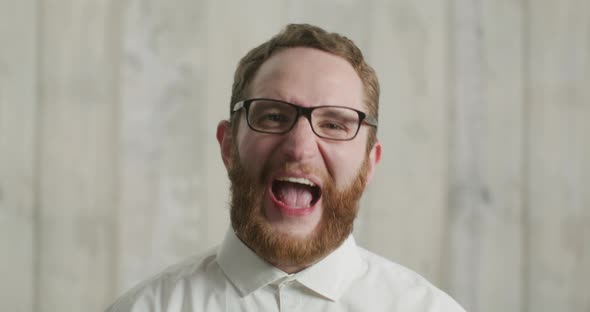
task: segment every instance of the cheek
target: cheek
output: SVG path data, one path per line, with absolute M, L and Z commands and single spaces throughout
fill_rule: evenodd
M 255 167 L 256 163 L 254 160 L 260 156 L 253 153 L 256 151 L 255 140 L 252 140 L 252 136 L 248 134 L 248 131 L 246 121 L 242 119 L 240 123 L 236 137 L 236 148 L 238 155 L 239 160 L 243 166 L 247 173 L 251 174 L 253 171 L 257 171 Z
M 271 154 L 273 150 L 273 144 L 270 140 L 260 137 L 256 134 L 250 134 L 239 138 L 238 143 L 238 151 L 240 160 L 248 173 L 253 174 L 260 172 L 265 164 L 268 163 Z
M 337 147 L 326 151 L 325 157 L 327 166 L 329 166 L 329 171 L 333 174 L 337 187 L 341 190 L 347 188 L 357 176 L 364 160 L 365 152 L 364 147 L 357 146 L 356 144 L 345 147 L 347 148 Z

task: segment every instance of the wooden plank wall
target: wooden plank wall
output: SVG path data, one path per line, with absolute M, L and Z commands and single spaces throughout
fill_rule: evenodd
M 0 275 L 0 310 L 28 312 L 55 311 L 99 311 L 136 282 L 191 254 L 202 252 L 220 241 L 228 225 L 228 183 L 214 136 L 218 121 L 227 117 L 233 70 L 243 53 L 276 33 L 286 22 L 308 22 L 346 34 L 358 43 L 378 72 L 382 84 L 380 137 L 384 146 L 384 158 L 363 200 L 354 234 L 362 245 L 419 272 L 452 295 L 470 311 L 590 311 L 590 150 L 590 1 L 461 0 L 253 1 L 208 0 L 48 1 L 0 1 Z
M 3 279 L 0 283 L 0 311 L 33 311 L 35 304 L 35 273 L 37 238 L 35 227 L 37 221 L 35 208 L 36 176 L 36 139 L 39 126 L 37 122 L 38 98 L 36 82 L 38 49 L 37 18 L 38 7 L 35 0 L 16 1 L 0 1 L 0 275 Z
M 206 190 L 207 180 L 204 170 L 207 164 L 204 153 L 206 146 L 213 147 L 213 138 L 209 141 L 206 135 L 206 123 L 208 116 L 206 101 L 207 91 L 206 81 L 207 61 L 205 47 L 202 41 L 207 36 L 205 3 L 201 1 L 129 1 L 123 16 L 121 37 L 121 72 L 119 112 L 120 116 L 119 159 L 120 171 L 119 206 L 117 222 L 119 226 L 117 273 L 117 293 L 130 287 L 146 276 L 145 272 L 153 272 L 174 261 L 202 249 L 208 225 L 207 196 Z
M 383 144 L 383 158 L 361 209 L 357 230 L 360 242 L 371 250 L 413 268 L 438 285 L 442 285 L 442 266 L 447 218 L 448 145 L 450 121 L 448 115 L 450 77 L 449 58 L 449 16 L 446 1 L 431 1 L 427 4 L 408 1 L 377 1 L 371 9 L 369 19 L 371 26 L 362 37 L 368 42 L 365 52 L 378 71 L 382 88 L 379 136 Z
M 37 233 L 35 280 L 36 290 L 35 299 L 36 311 L 80 311 L 97 309 L 114 296 L 115 274 L 113 263 L 116 241 L 118 167 L 116 159 L 119 154 L 117 142 L 118 75 L 117 68 L 118 44 L 115 38 L 119 35 L 117 2 L 76 1 L 62 1 L 59 6 L 51 2 L 39 2 L 39 70 L 37 78 L 39 83 L 37 156 L 37 218 L 35 226 Z
M 523 311 L 524 300 L 523 293 L 523 231 L 524 193 L 525 179 L 522 175 L 523 169 L 524 93 L 523 67 L 524 35 L 523 1 L 454 0 L 451 6 L 453 31 L 451 36 L 452 48 L 451 65 L 452 69 L 451 124 L 449 198 L 449 251 L 447 255 L 448 270 L 445 275 L 449 287 L 463 305 L 473 311 Z
M 531 311 L 588 311 L 590 307 L 590 229 L 590 13 L 590 2 L 583 0 L 570 0 L 558 3 L 545 0 L 529 6 L 528 16 L 529 26 L 528 63 L 526 67 L 528 107 L 527 131 L 528 137 L 527 147 L 528 159 L 526 177 L 529 183 L 526 193 L 528 203 L 527 218 L 527 237 L 526 296 L 529 300 L 526 307 Z

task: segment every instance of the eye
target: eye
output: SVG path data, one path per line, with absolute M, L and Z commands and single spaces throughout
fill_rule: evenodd
M 353 137 L 358 127 L 358 114 L 353 110 L 345 107 L 326 106 L 317 108 L 312 112 L 314 113 L 313 117 L 314 129 L 318 135 L 325 138 L 338 139 L 347 139 Z
M 259 111 L 255 114 L 251 115 L 251 124 L 258 129 L 266 131 L 282 131 L 286 128 L 290 126 L 291 122 L 291 117 L 287 114 L 284 113 L 279 110 L 271 110 L 264 111 Z
M 326 121 L 321 124 L 320 123 L 320 127 L 325 129 L 328 130 L 335 130 L 333 131 L 345 130 L 345 127 L 339 123 L 335 122 Z
M 276 122 L 284 122 L 288 121 L 289 118 L 283 114 L 275 113 L 269 113 L 261 117 L 261 120 L 266 120 Z

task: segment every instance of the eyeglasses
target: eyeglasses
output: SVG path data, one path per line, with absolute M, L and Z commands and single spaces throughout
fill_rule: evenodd
M 348 107 L 336 106 L 327 106 L 303 107 L 287 102 L 270 99 L 258 98 L 241 101 L 234 104 L 231 114 L 236 112 L 243 108 L 246 110 L 246 117 L 248 125 L 251 129 L 258 132 L 276 134 L 283 134 L 288 132 L 294 127 L 300 116 L 305 116 L 308 120 L 314 133 L 319 137 L 332 140 L 344 141 L 354 139 L 358 132 L 362 123 L 364 123 L 370 126 L 377 127 L 378 123 L 374 117 L 369 116 L 363 112 Z

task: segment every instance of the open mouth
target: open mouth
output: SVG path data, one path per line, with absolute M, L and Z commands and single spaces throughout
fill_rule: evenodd
M 273 181 L 271 189 L 275 199 L 287 207 L 292 208 L 309 208 L 316 204 L 321 196 L 321 188 L 309 180 L 304 178 L 284 177 L 285 178 L 280 178 Z

